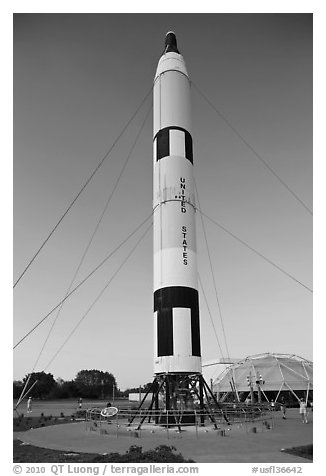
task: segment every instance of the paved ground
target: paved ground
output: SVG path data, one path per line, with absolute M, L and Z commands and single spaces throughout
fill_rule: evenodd
M 288 409 L 286 420 L 282 420 L 280 412 L 275 412 L 274 427 L 268 430 L 262 423 L 242 425 L 235 424 L 230 427 L 225 426 L 225 436 L 221 436 L 219 432 L 208 426 L 204 429 L 200 427 L 197 432 L 194 428 L 189 428 L 181 433 L 171 430 L 167 433 L 164 429 L 156 427 L 148 427 L 140 432 L 130 431 L 122 424 L 118 429 L 115 423 L 109 425 L 105 424 L 102 428 L 108 434 L 100 434 L 99 429 L 93 430 L 83 422 L 51 426 L 20 433 L 15 433 L 15 437 L 26 443 L 37 446 L 60 450 L 96 453 L 124 452 L 132 445 L 142 446 L 144 450 L 150 449 L 162 444 L 172 445 L 187 458 L 191 458 L 200 463 L 206 462 L 235 463 L 309 463 L 309 460 L 287 454 L 281 451 L 282 448 L 311 444 L 313 440 L 313 431 L 312 414 L 309 415 L 309 424 L 304 424 L 300 421 L 298 409 Z M 256 427 L 256 433 L 252 432 L 252 427 Z

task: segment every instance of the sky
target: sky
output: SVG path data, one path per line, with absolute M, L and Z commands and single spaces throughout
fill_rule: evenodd
M 312 210 L 312 14 L 163 14 L 31 14 L 14 14 L 13 85 L 13 221 L 14 281 L 19 276 L 99 162 L 115 141 L 151 87 L 167 30 L 174 30 L 192 82 L 192 112 L 195 177 L 201 211 L 312 290 L 312 216 L 271 173 L 198 92 L 202 92 L 231 125 L 307 206 Z M 32 370 L 51 372 L 56 378 L 73 379 L 79 370 L 93 368 L 114 373 L 120 389 L 147 383 L 153 376 L 152 230 L 148 232 L 119 272 L 115 274 L 146 226 L 66 301 L 45 345 L 45 341 L 56 316 L 55 312 L 14 350 L 14 379 L 20 380 Z M 201 339 L 203 363 L 217 361 L 223 357 L 240 358 L 265 352 L 290 353 L 312 360 L 312 293 L 254 253 L 208 220 L 204 220 L 205 231 L 197 211 L 197 251 L 199 271 L 210 313 L 200 288 Z M 90 183 L 14 289 L 14 343 L 18 342 L 64 297 L 87 244 L 139 132 L 139 137 L 76 279 L 76 285 L 133 231 L 152 211 L 152 119 L 150 93 L 139 112 Z M 51 361 L 60 347 L 113 275 L 112 281 L 55 359 Z M 207 379 L 216 377 L 221 369 L 217 366 L 207 368 L 204 373 Z M 219 301 L 218 307 L 206 244 L 205 232 Z

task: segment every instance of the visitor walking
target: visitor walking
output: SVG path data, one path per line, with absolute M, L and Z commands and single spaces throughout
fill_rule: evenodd
M 301 416 L 301 419 L 302 423 L 308 423 L 307 412 L 307 405 L 303 398 L 301 398 L 300 401 L 299 412 Z
M 78 407 L 80 411 L 82 408 L 82 399 L 81 396 L 78 400 Z

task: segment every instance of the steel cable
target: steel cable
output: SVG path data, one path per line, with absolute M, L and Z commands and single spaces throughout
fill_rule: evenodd
M 230 128 L 237 136 L 253 153 L 264 165 L 274 176 L 287 190 L 312 216 L 314 214 L 309 208 L 298 196 L 285 182 L 260 155 L 237 130 L 230 122 L 217 108 L 207 97 L 199 88 L 193 81 L 192 84 L 197 91 L 205 100 L 219 116 Z
M 102 165 L 126 130 L 145 102 L 152 90 L 152 86 L 150 89 L 128 121 L 109 149 L 99 162 L 97 166 L 88 178 L 78 193 L 67 208 L 59 220 L 49 234 L 40 247 L 34 255 L 18 278 L 15 282 L 13 287 L 15 288 L 18 283 L 24 275 L 36 258 L 50 238 L 54 233 L 62 221 L 68 213 L 87 186 Z
M 152 216 L 153 212 L 152 210 L 151 212 L 125 239 L 105 258 L 74 288 L 70 291 L 66 297 L 62 299 L 59 303 L 46 314 L 34 327 L 17 342 L 13 348 L 14 349 L 17 347 L 40 325 L 57 309 L 78 289 L 99 269 L 103 266 L 106 261 L 127 242 L 149 219 Z

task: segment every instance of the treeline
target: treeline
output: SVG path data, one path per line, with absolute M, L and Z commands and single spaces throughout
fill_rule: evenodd
M 128 397 L 129 393 L 136 392 L 140 389 L 132 388 L 121 391 L 117 386 L 116 379 L 112 373 L 102 371 L 94 369 L 92 370 L 83 370 L 79 371 L 73 380 L 66 381 L 60 378 L 55 380 L 54 376 L 50 373 L 40 372 L 36 372 L 26 376 L 22 381 L 13 381 L 13 399 L 19 398 L 26 384 L 25 392 L 32 387 L 28 395 L 37 399 L 85 398 L 100 399 L 108 399 Z M 150 384 L 147 384 L 142 387 L 142 391 L 146 390 Z

